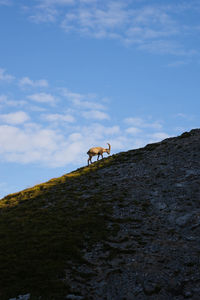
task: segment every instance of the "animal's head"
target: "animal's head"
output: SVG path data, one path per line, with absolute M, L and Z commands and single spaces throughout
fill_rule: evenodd
M 107 154 L 110 154 L 111 149 L 111 145 L 108 143 L 107 143 L 109 147 L 110 148 L 106 149 Z

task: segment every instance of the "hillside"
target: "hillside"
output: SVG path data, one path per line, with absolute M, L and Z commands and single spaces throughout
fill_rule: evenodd
M 167 139 L 158 143 L 150 144 L 143 148 L 113 155 L 89 166 L 81 168 L 71 173 L 15 194 L 9 195 L 0 201 L 0 300 L 7 300 L 20 295 L 26 295 L 20 299 L 60 300 L 64 299 L 87 300 L 120 300 L 147 299 L 158 300 L 177 299 L 199 299 L 200 291 L 200 129 L 195 129 L 178 137 Z

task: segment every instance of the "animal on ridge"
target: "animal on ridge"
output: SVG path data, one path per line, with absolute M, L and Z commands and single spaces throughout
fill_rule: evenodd
M 111 145 L 108 143 L 107 143 L 109 147 L 107 150 L 107 148 L 99 147 L 93 147 L 88 150 L 87 154 L 89 155 L 88 162 L 88 167 L 90 162 L 91 164 L 92 162 L 92 157 L 94 156 L 98 156 L 97 159 L 98 161 L 100 156 L 103 158 L 103 153 L 111 154 L 110 153 L 111 149 Z

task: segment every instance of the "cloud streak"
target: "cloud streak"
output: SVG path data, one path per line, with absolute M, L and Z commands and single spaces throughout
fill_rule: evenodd
M 44 119 L 50 122 L 67 122 L 71 123 L 75 122 L 75 118 L 72 115 L 68 114 L 49 114 L 47 115 L 43 115 L 43 119 Z
M 2 81 L 6 82 L 10 82 L 14 80 L 15 78 L 15 77 L 9 74 L 7 74 L 5 69 L 1 68 L 0 69 L 0 83 Z
M 8 6 L 12 4 L 12 1 L 10 0 L 0 0 L 0 5 L 3 5 Z
M 54 96 L 48 93 L 41 92 L 43 93 L 37 93 L 29 95 L 26 97 L 29 99 L 36 102 L 41 103 L 51 104 L 51 105 L 56 103 L 57 102 L 57 98 Z
M 17 111 L 19 112 L 15 112 L 6 114 L 0 114 L 0 122 L 8 124 L 21 124 L 29 120 L 29 117 L 27 113 L 23 111 Z
M 103 99 L 99 99 L 99 97 L 95 94 L 85 94 L 75 93 L 66 88 L 62 88 L 60 91 L 61 95 L 65 97 L 66 99 L 72 103 L 74 107 L 80 109 L 101 110 L 105 110 L 106 108 L 104 104 L 103 103 Z
M 125 118 L 124 120 L 125 124 L 133 126 L 135 126 L 130 128 L 135 128 L 135 130 L 138 128 L 151 128 L 159 130 L 162 128 L 162 123 L 158 121 L 154 122 L 148 122 L 142 118 L 134 117 L 128 117 L 130 118 Z
M 47 22 L 54 23 L 61 27 L 66 33 L 73 32 L 82 36 L 88 36 L 97 39 L 113 39 L 121 41 L 124 45 L 131 45 L 137 49 L 154 53 L 176 55 L 197 55 L 195 49 L 185 47 L 184 39 L 188 36 L 192 36 L 196 31 L 193 25 L 188 24 L 185 15 L 193 11 L 197 11 L 199 7 L 198 3 L 193 0 L 189 3 L 184 1 L 179 5 L 170 3 L 166 4 L 146 3 L 142 1 L 135 2 L 118 0 L 119 1 L 107 0 L 97 1 L 87 0 L 41 0 L 38 4 L 31 8 L 29 16 L 33 22 L 40 23 Z M 197 28 L 200 26 L 194 26 Z
M 19 82 L 19 86 L 23 88 L 24 87 L 48 87 L 48 81 L 44 79 L 36 80 L 35 81 L 31 79 L 28 77 L 24 77 L 20 79 Z
M 112 146 L 112 153 L 123 151 L 144 146 L 148 143 L 158 141 L 169 136 L 163 128 L 163 122 L 152 120 L 152 118 L 143 118 L 136 116 L 130 116 L 122 120 L 115 120 L 114 115 L 115 111 L 109 111 L 110 102 L 94 93 L 84 93 L 72 91 L 65 87 L 52 87 L 47 85 L 48 81 L 33 80 L 28 77 L 23 77 L 11 82 L 20 100 L 16 100 L 12 95 L 0 94 L 0 104 L 3 111 L 0 115 L 0 159 L 5 162 L 14 162 L 24 164 L 30 164 L 34 163 L 48 167 L 62 167 L 69 164 L 74 165 L 84 165 L 87 160 L 87 151 L 92 146 L 105 146 L 108 141 Z M 10 75 L 3 71 L 2 82 L 6 84 L 10 79 Z M 20 102 L 24 109 L 19 111 Z M 30 93 L 30 89 L 34 88 L 34 93 Z M 21 87 L 29 87 L 28 91 L 26 88 L 21 89 Z M 19 85 L 20 80 L 22 85 Z M 40 91 L 42 87 L 43 92 Z
M 90 110 L 92 111 L 87 111 L 82 113 L 83 117 L 90 120 L 92 119 L 95 120 L 109 120 L 110 118 L 108 114 L 101 111 L 95 110 Z

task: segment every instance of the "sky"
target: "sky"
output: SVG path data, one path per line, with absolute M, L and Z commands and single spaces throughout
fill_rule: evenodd
M 200 94 L 199 74 L 200 68 L 200 0 L 49 0 L 0 0 L 0 179 L 0 198 L 7 195 L 60 176 L 87 164 L 87 150 L 94 146 L 106 147 L 110 142 L 112 154 L 142 147 L 149 143 L 160 141 L 166 138 L 179 135 L 194 128 L 199 128 Z

